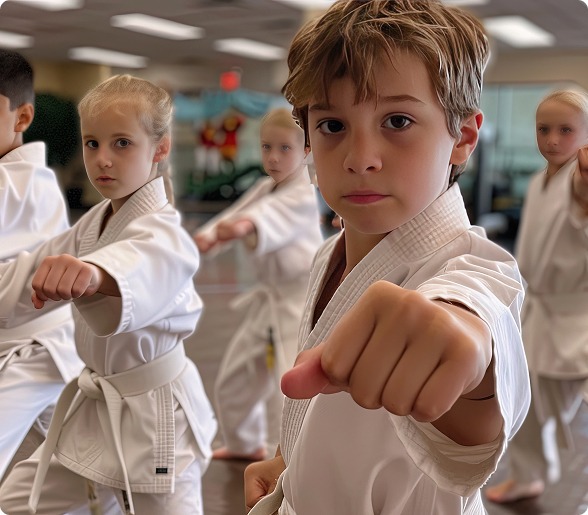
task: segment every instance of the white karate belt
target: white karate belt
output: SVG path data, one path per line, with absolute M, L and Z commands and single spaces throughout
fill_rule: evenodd
M 187 363 L 183 343 L 179 343 L 174 349 L 152 361 L 121 373 L 102 377 L 88 368 L 84 369 L 79 377 L 66 385 L 57 402 L 40 458 L 29 499 L 29 508 L 32 513 L 36 513 L 42 486 L 48 470 L 51 458 L 56 448 L 61 429 L 68 419 L 67 415 L 78 390 L 85 397 L 106 402 L 112 436 L 122 470 L 131 513 L 135 514 L 128 473 L 122 449 L 121 428 L 121 417 L 124 398 L 142 394 L 160 388 L 174 381 L 183 371 Z

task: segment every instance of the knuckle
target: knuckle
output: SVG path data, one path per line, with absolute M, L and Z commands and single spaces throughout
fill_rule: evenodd
M 412 416 L 418 421 L 423 422 L 432 422 L 440 418 L 444 411 L 441 407 L 430 402 L 417 401 L 412 412 Z
M 350 393 L 355 403 L 362 407 L 366 409 L 372 410 L 380 408 L 382 405 L 379 398 L 377 398 L 367 392 L 357 390 L 352 388 Z
M 401 401 L 397 399 L 387 398 L 382 398 L 382 404 L 385 409 L 391 413 L 398 416 L 406 416 L 412 414 L 412 405 L 409 406 L 408 403 Z
M 71 297 L 69 298 L 77 298 L 81 297 L 84 292 L 84 291 L 81 287 L 77 286 L 73 286 L 70 293 Z
M 71 291 L 66 288 L 62 286 L 58 286 L 56 290 L 56 297 L 58 297 L 62 299 L 70 299 L 71 297 Z
M 338 386 L 347 386 L 348 382 L 348 374 L 343 370 L 339 367 L 333 366 L 325 366 L 324 363 L 322 367 L 324 373 L 327 377 L 331 384 Z

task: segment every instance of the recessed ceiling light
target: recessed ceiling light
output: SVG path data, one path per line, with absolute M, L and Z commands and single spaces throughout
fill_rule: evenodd
M 9 0 L 7 1 L 15 2 L 50 11 L 59 11 L 63 10 L 78 9 L 84 6 L 84 0 Z
M 176 40 L 181 40 L 198 39 L 204 37 L 204 30 L 201 28 L 183 24 L 172 21 L 138 13 L 119 15 L 111 17 L 110 22 L 112 26 L 155 36 Z
M 118 52 L 99 48 L 89 47 L 78 47 L 69 49 L 68 54 L 70 59 L 118 67 L 137 68 L 142 68 L 147 66 L 147 58 L 142 56 Z
M 555 36 L 529 21 L 528 19 L 520 16 L 501 16 L 499 17 L 486 18 L 482 20 L 487 32 L 497 38 L 515 47 L 536 47 L 553 46 L 555 42 Z
M 337 0 L 273 0 L 296 8 L 303 9 L 326 9 L 330 7 Z
M 241 38 L 230 38 L 218 40 L 214 42 L 214 48 L 218 51 L 252 58 L 260 60 L 278 60 L 283 59 L 286 55 L 286 51 L 284 48 L 252 40 Z
M 30 36 L 11 32 L 4 31 L 0 31 L 0 47 L 7 48 L 27 48 L 32 47 L 34 42 L 34 38 Z

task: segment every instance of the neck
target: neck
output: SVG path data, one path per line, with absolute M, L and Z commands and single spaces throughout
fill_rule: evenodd
M 576 155 L 574 155 L 574 156 L 564 163 L 560 165 L 558 164 L 553 164 L 548 162 L 546 170 L 546 175 L 549 177 L 556 175 L 559 171 L 560 170 L 566 166 L 575 159 L 576 159 Z
M 299 177 L 305 168 L 305 166 L 303 166 L 294 172 L 278 183 L 277 182 L 275 188 L 277 188 L 290 183 L 295 180 L 298 176 Z
M 0 154 L 0 158 L 5 156 L 7 154 L 23 145 L 23 140 L 22 133 L 17 133 L 12 143 L 6 151 L 1 155 Z
M 345 240 L 346 262 L 346 267 L 342 277 L 346 277 L 357 264 L 383 239 L 388 235 L 386 234 L 366 234 L 355 231 L 354 229 L 347 224 L 345 224 Z

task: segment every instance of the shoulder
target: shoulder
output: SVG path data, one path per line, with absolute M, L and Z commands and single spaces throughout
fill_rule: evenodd
M 176 248 L 180 247 L 192 250 L 196 249 L 195 243 L 183 226 L 182 223 L 181 214 L 171 204 L 167 204 L 159 210 L 148 212 L 130 220 L 124 228 L 121 236 L 124 238 L 134 239 L 138 239 L 152 242 L 159 246 L 168 246 L 171 248 Z
M 0 163 L 4 164 L 21 163 L 26 163 L 36 168 L 47 168 L 46 153 L 46 148 L 43 142 L 30 142 L 17 147 L 9 152 L 0 159 Z

